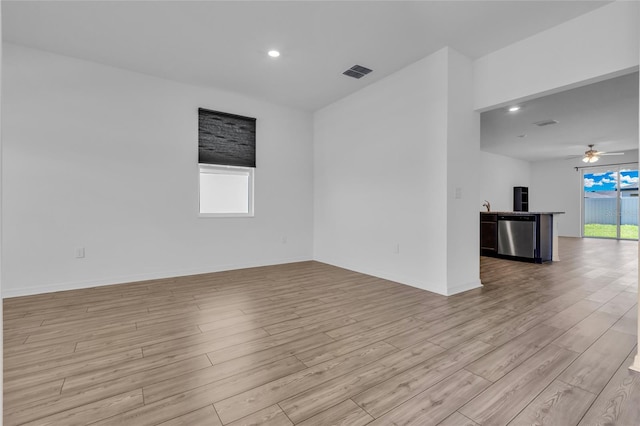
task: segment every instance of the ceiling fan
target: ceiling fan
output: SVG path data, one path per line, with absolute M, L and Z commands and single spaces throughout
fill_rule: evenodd
M 594 163 L 598 161 L 601 156 L 624 155 L 624 152 L 606 152 L 598 151 L 594 149 L 594 144 L 589 144 L 588 147 L 589 148 L 582 157 L 582 161 L 586 163 Z M 568 158 L 577 158 L 582 156 L 572 156 Z

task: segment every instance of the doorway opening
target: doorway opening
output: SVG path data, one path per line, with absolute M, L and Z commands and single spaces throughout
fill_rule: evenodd
M 582 170 L 583 191 L 582 204 L 582 237 L 633 240 L 638 240 L 638 165 L 634 164 L 624 165 L 606 166 Z

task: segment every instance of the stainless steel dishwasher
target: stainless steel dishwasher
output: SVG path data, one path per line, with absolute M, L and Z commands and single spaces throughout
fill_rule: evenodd
M 534 215 L 498 215 L 498 254 L 535 259 L 536 237 L 536 219 Z

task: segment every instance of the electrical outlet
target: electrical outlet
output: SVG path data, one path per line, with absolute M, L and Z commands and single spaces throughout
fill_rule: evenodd
M 455 198 L 457 199 L 461 199 L 462 197 L 462 188 L 460 187 L 456 187 L 455 190 Z
M 283 244 L 287 244 L 287 236 L 282 236 L 281 239 L 281 243 Z
M 75 251 L 75 257 L 78 258 L 84 258 L 85 256 L 85 248 L 83 247 L 77 247 Z

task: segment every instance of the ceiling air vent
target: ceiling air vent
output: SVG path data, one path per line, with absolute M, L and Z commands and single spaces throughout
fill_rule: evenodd
M 558 121 L 551 119 L 547 120 L 545 120 L 533 123 L 534 124 L 541 127 L 551 125 L 557 124 L 558 122 Z
M 372 72 L 372 70 L 362 66 L 358 65 L 354 65 L 349 69 L 343 72 L 343 74 L 354 78 L 359 79 L 368 74 Z

